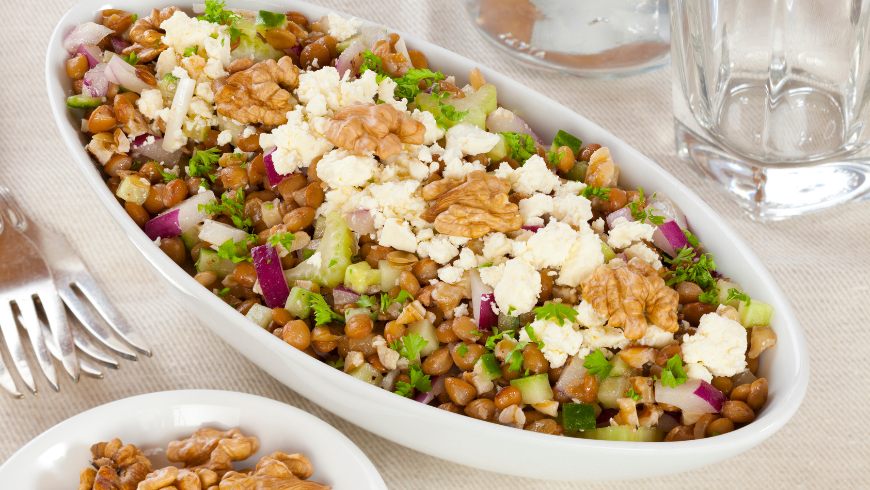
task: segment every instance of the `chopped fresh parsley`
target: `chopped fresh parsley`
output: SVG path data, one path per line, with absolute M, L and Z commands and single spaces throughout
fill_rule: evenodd
M 134 51 L 129 54 L 123 57 L 124 61 L 133 66 L 137 65 L 139 61 L 138 56 L 135 51 Z
M 507 314 L 508 316 L 512 316 L 513 311 L 515 311 L 515 307 L 511 306 L 510 305 Z
M 654 208 L 640 209 L 640 205 L 645 201 L 642 187 L 638 187 L 639 197 L 636 202 L 629 202 L 626 206 L 630 208 L 633 217 L 635 221 L 642 222 L 646 220 L 655 225 L 662 225 L 664 222 L 664 217 L 650 214 L 653 211 L 658 211 Z
M 718 303 L 719 289 L 715 287 L 707 291 L 700 294 L 698 300 L 703 303 L 714 304 Z
M 397 389 L 394 393 L 410 398 L 412 389 L 416 389 L 421 392 L 428 392 L 432 389 L 430 376 L 423 374 L 422 370 L 419 364 L 410 364 L 408 374 L 412 383 L 406 383 L 401 381 L 396 384 Z
M 330 268 L 337 264 L 337 260 L 336 259 L 332 259 L 334 260 L 331 260 L 327 267 Z
M 485 346 L 489 351 L 494 351 L 496 343 L 502 340 L 505 334 L 512 339 L 515 332 L 515 330 L 511 329 L 505 330 L 500 332 L 498 328 L 494 326 L 492 329 L 492 334 L 488 337 L 486 341 Z M 472 335 L 480 335 L 480 331 L 471 331 Z
M 193 157 L 189 160 L 188 167 L 188 175 L 195 177 L 206 177 L 214 183 L 216 177 L 212 172 L 216 167 L 221 155 L 220 149 L 216 147 L 205 150 L 195 150 Z
M 185 57 L 189 57 L 198 54 L 198 45 L 197 45 L 186 48 L 183 53 L 184 58 Z
M 263 10 L 260 10 L 257 15 L 255 22 L 255 26 L 262 26 L 268 29 L 282 27 L 287 20 L 286 15 L 281 13 L 275 13 Z
M 527 325 L 523 328 L 529 338 L 531 343 L 534 343 L 538 345 L 539 349 L 543 349 L 545 346 L 544 342 L 537 338 L 536 334 L 534 330 L 531 325 Z
M 687 281 L 693 282 L 700 286 L 704 290 L 715 287 L 715 280 L 711 273 L 716 267 L 712 254 L 703 254 L 697 255 L 695 249 L 689 247 L 676 249 L 677 256 L 672 259 L 664 258 L 665 262 L 676 267 L 671 273 L 672 277 L 665 283 L 669 286 L 680 282 Z
M 457 349 L 457 353 L 460 357 L 464 358 L 466 355 L 468 351 L 467 345 L 465 343 L 461 343 Z
M 407 73 L 402 77 L 397 78 L 389 75 L 383 68 L 381 59 L 371 51 L 367 50 L 361 55 L 364 61 L 360 69 L 360 74 L 372 69 L 376 74 L 376 81 L 379 83 L 385 79 L 389 78 L 393 80 L 397 85 L 393 95 L 397 98 L 404 98 L 411 100 L 424 90 L 419 87 L 421 82 L 425 83 L 425 88 L 427 88 L 437 81 L 445 79 L 445 76 L 440 72 L 433 72 L 427 69 L 409 69 Z
M 376 81 L 379 83 L 387 78 L 393 78 L 382 68 L 382 59 L 367 49 L 365 52 L 360 55 L 364 60 L 359 70 L 360 74 L 362 74 L 370 70 L 374 71 L 376 74 Z
M 662 371 L 661 376 L 661 381 L 664 386 L 668 386 L 674 388 L 686 382 L 688 378 L 682 366 L 682 360 L 679 354 L 676 354 L 668 360 L 666 366 Z
M 333 361 L 328 361 L 327 364 L 334 368 L 338 369 L 343 368 L 344 364 L 344 358 L 339 357 L 337 360 Z
M 307 260 L 315 254 L 315 250 L 307 249 L 303 249 L 302 252 L 303 260 Z
M 630 388 L 626 394 L 629 398 L 632 398 L 635 402 L 639 402 L 642 398 L 642 396 L 635 391 L 633 387 L 631 388 Z
M 448 122 L 460 122 L 469 112 L 469 110 L 458 112 L 453 105 L 445 104 L 439 101 L 439 106 L 441 114 L 435 117 L 437 125 L 447 129 L 448 125 Z
M 683 230 L 683 232 L 686 237 L 688 242 L 692 247 L 697 248 L 699 247 L 699 242 L 696 236 L 691 233 L 691 232 L 687 230 Z
M 487 262 L 477 268 L 480 269 L 490 267 L 493 265 L 493 262 Z
M 163 77 L 164 82 L 167 84 L 173 83 L 176 84 L 178 83 L 179 79 L 171 73 L 166 73 Z
M 390 346 L 394 350 L 398 352 L 403 357 L 412 362 L 419 360 L 420 351 L 429 343 L 420 334 L 412 333 L 394 341 Z
M 295 240 L 295 234 L 289 232 L 284 233 L 277 233 L 269 238 L 268 243 L 275 247 L 279 244 L 283 246 L 286 250 L 290 251 Z
M 163 178 L 165 183 L 167 183 L 167 184 L 173 180 L 180 179 L 180 177 L 175 173 L 166 172 L 159 164 L 156 164 L 157 168 Z
M 225 9 L 225 2 L 222 0 L 206 0 L 205 5 L 205 10 L 204 15 L 197 17 L 198 20 L 205 20 L 214 23 L 228 26 L 228 33 L 233 43 L 241 36 L 241 32 L 237 25 L 237 21 L 241 20 L 241 16 Z
M 587 368 L 589 375 L 596 375 L 603 379 L 609 376 L 613 366 L 606 358 L 600 350 L 597 349 L 585 357 L 583 367 Z
M 309 303 L 315 314 L 315 323 L 317 326 L 332 322 L 333 321 L 339 321 L 340 323 L 344 323 L 344 316 L 336 313 L 328 305 L 322 295 L 312 292 L 309 295 Z
M 132 19 L 134 23 L 138 18 L 138 14 L 134 13 L 132 16 Z
M 741 302 L 743 302 L 748 306 L 750 305 L 751 301 L 749 296 L 745 294 L 741 293 L 735 288 L 731 288 L 727 290 L 728 295 L 725 303 L 732 301 L 730 300 L 736 299 Z
M 363 294 L 360 298 L 356 303 L 359 307 L 368 308 L 374 306 L 378 304 L 378 302 L 375 298 L 375 296 L 370 296 Z
M 610 190 L 609 188 L 587 186 L 581 193 L 582 196 L 588 199 L 593 196 L 597 197 L 603 200 L 609 200 Z
M 414 299 L 406 290 L 401 290 L 397 297 L 393 299 L 389 297 L 389 294 L 385 293 L 381 293 L 381 311 L 385 311 L 389 308 L 392 303 L 403 303 L 410 299 L 412 300 Z
M 534 141 L 530 135 L 512 132 L 502 132 L 498 134 L 504 136 L 506 145 L 509 151 L 509 156 L 520 163 L 521 165 L 530 157 L 537 154 L 537 150 L 535 146 Z
M 521 341 L 516 344 L 508 354 L 505 360 L 509 363 L 509 367 L 510 371 L 514 372 L 518 372 L 522 368 L 522 364 L 524 359 L 522 353 L 523 349 L 528 345 L 528 342 Z
M 575 323 L 577 312 L 574 308 L 564 305 L 561 303 L 552 302 L 540 307 L 536 308 L 532 311 L 536 314 L 536 320 L 550 320 L 556 322 L 561 326 L 563 326 L 566 319 L 571 323 Z
M 227 287 L 221 290 L 216 293 L 218 296 L 223 297 L 227 295 L 229 293 L 230 289 L 231 288 Z
M 250 229 L 252 225 L 251 219 L 244 216 L 244 194 L 243 189 L 239 188 L 234 198 L 229 191 L 225 192 L 220 200 L 213 200 L 206 204 L 199 204 L 199 211 L 204 210 L 210 214 L 224 213 L 230 217 L 235 227 L 239 229 L 246 230 Z
M 244 261 L 252 262 L 252 259 L 249 255 L 250 252 L 248 246 L 249 242 L 257 243 L 257 235 L 248 235 L 244 241 L 235 242 L 230 238 L 218 247 L 218 257 L 224 259 L 232 260 L 233 263 L 238 263 Z

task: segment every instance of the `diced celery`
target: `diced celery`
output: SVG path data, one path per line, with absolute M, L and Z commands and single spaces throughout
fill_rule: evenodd
M 346 268 L 344 282 L 345 286 L 357 293 L 362 294 L 372 285 L 379 284 L 381 275 L 380 271 L 372 268 L 365 260 L 351 265 Z
M 612 426 L 581 432 L 581 438 L 600 440 L 634 442 L 661 442 L 664 438 L 664 434 L 660 429 L 649 427 L 619 426 Z
M 613 367 L 609 375 L 609 376 L 613 377 L 620 376 L 637 376 L 637 371 L 633 369 L 618 355 L 615 355 L 611 358 L 610 363 Z
M 588 162 L 577 161 L 570 171 L 564 174 L 564 178 L 568 180 L 582 182 L 585 180 L 586 172 L 588 168 Z
M 493 353 L 482 355 L 478 362 L 480 362 L 483 377 L 490 381 L 498 378 L 502 376 L 502 372 L 498 362 Z
M 499 140 L 496 144 L 491 151 L 486 154 L 489 159 L 494 162 L 498 162 L 507 156 L 507 148 L 506 141 L 503 135 L 498 134 Z
M 628 377 L 620 376 L 615 377 L 608 377 L 600 382 L 597 397 L 598 402 L 607 407 L 617 409 L 619 408 L 616 399 L 624 397 L 624 393 L 629 387 L 629 381 Z
M 335 287 L 343 281 L 345 269 L 351 262 L 351 250 L 352 234 L 345 224 L 345 220 L 337 213 L 329 213 L 325 221 L 323 237 L 320 242 L 316 251 L 320 253 L 321 259 L 319 266 L 307 261 L 302 263 L 294 268 L 283 272 L 288 282 L 299 280 L 309 280 L 325 287 Z
M 192 227 L 180 235 L 185 247 L 188 252 L 196 245 L 202 241 L 198 237 L 201 227 L 200 223 Z
M 588 404 L 566 403 L 562 405 L 563 425 L 565 429 L 572 430 L 592 430 L 596 429 L 596 418 L 594 405 Z
M 430 94 L 423 92 L 417 95 L 415 101 L 420 109 L 430 112 L 438 118 L 441 114 L 440 103 L 453 106 L 457 112 L 469 111 L 461 120 L 456 122 L 447 120 L 443 123 L 449 128 L 460 122 L 467 122 L 485 130 L 486 115 L 497 109 L 497 96 L 496 87 L 491 84 L 485 84 L 472 94 L 460 99 L 451 97 L 439 100 L 431 98 Z
M 141 206 L 146 200 L 149 194 L 151 187 L 149 180 L 140 176 L 133 174 L 125 176 L 119 185 L 116 192 L 116 196 L 124 200 Z
M 729 295 L 728 290 L 731 289 L 736 289 L 741 295 L 744 291 L 738 284 L 721 279 L 716 280 L 716 286 L 719 292 L 717 299 L 718 303 L 738 308 L 739 304 L 739 300 L 735 298 L 730 301 L 726 301 Z
M 97 97 L 91 97 L 79 94 L 80 95 L 74 95 L 67 98 L 67 106 L 71 108 L 94 109 L 98 107 L 104 103 L 105 98 Z
M 315 230 L 312 238 L 315 240 L 323 237 L 326 227 L 326 216 L 321 214 L 315 221 Z
M 242 58 L 249 58 L 256 62 L 259 62 L 271 59 L 277 60 L 286 55 L 285 51 L 278 50 L 269 45 L 259 34 L 257 27 L 253 21 L 245 19 L 239 19 L 235 23 L 242 33 L 238 40 L 239 44 L 230 54 L 231 61 Z
M 403 270 L 391 266 L 387 260 L 381 260 L 378 264 L 378 269 L 380 273 L 380 277 L 379 282 L 381 291 L 388 292 L 398 285 L 398 278 L 402 271 Z
M 374 312 L 369 308 L 350 308 L 345 313 L 345 321 L 346 323 L 354 316 L 361 314 L 366 315 L 370 317 L 374 320 L 377 316 L 375 312 Z
M 265 329 L 272 321 L 272 316 L 271 309 L 265 306 L 258 304 L 254 304 L 245 316 L 254 323 Z
M 553 392 L 548 377 L 547 373 L 543 373 L 522 378 L 515 379 L 511 381 L 511 385 L 519 389 L 522 395 L 522 403 L 527 404 L 534 404 L 548 401 L 553 399 Z
M 383 377 L 381 373 L 368 363 L 365 363 L 360 366 L 349 371 L 348 374 L 358 379 L 376 386 L 379 386 Z
M 301 319 L 308 318 L 310 314 L 310 298 L 311 293 L 309 290 L 296 286 L 291 289 L 287 300 L 284 307 L 294 316 Z
M 602 241 L 601 244 L 601 250 L 604 256 L 604 262 L 606 263 L 613 259 L 616 255 L 612 248 Z
M 357 34 L 341 42 L 336 45 L 336 49 L 338 53 L 342 53 L 346 49 L 355 41 L 362 41 L 362 34 Z
M 774 308 L 769 304 L 755 300 L 751 300 L 748 305 L 744 302 L 740 302 L 738 309 L 742 325 L 747 328 L 751 328 L 755 326 L 769 325 L 773 312 Z
M 418 334 L 428 343 L 421 349 L 420 354 L 421 358 L 429 355 L 439 348 L 440 344 L 436 334 L 436 330 L 433 324 L 427 318 L 422 320 L 409 324 L 407 328 L 407 334 Z
M 235 265 L 230 259 L 224 259 L 219 257 L 216 251 L 204 247 L 200 249 L 199 258 L 195 265 L 198 272 L 204 272 L 209 271 L 213 272 L 217 275 L 218 279 L 222 279 L 234 271 Z

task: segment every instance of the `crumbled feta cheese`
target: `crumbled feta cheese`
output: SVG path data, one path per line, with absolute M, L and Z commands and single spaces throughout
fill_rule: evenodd
M 499 135 L 487 132 L 475 125 L 463 122 L 455 125 L 448 130 L 446 134 L 446 150 L 455 149 L 461 151 L 465 155 L 476 155 L 489 152 L 499 141 Z
M 476 170 L 485 170 L 485 167 L 477 161 L 466 161 L 461 158 L 462 154 L 458 149 L 454 149 L 445 150 L 441 155 L 441 159 L 444 163 L 444 169 L 442 173 L 444 178 L 460 180 L 468 174 Z
M 503 278 L 506 266 L 504 263 L 499 264 L 484 268 L 479 271 L 483 283 L 494 288 L 498 285 Z
M 178 66 L 176 66 L 172 71 L 172 75 L 179 79 L 180 80 L 185 79 L 190 77 L 186 69 L 182 67 Z
M 321 252 L 317 251 L 310 258 L 305 261 L 313 266 L 318 268 L 322 266 L 322 257 Z
M 604 232 L 605 221 L 601 218 L 598 218 L 592 222 L 591 227 L 594 233 L 599 234 L 605 233 Z
M 397 86 L 396 82 L 390 78 L 385 78 L 378 84 L 378 99 L 391 106 L 398 111 L 403 112 L 407 109 L 407 99 L 404 98 L 400 100 L 395 99 L 395 90 Z
M 623 250 L 629 260 L 633 258 L 637 257 L 647 262 L 656 270 L 660 269 L 662 265 L 659 254 L 643 243 L 637 243 Z
M 212 84 L 208 82 L 197 83 L 195 90 L 195 95 L 196 95 L 205 101 L 211 104 L 214 103 L 214 94 L 212 90 Z
M 463 248 L 460 253 L 459 258 L 455 261 L 453 265 L 463 270 L 466 270 L 478 267 L 479 262 L 477 258 L 472 250 L 468 248 Z
M 431 159 L 431 155 L 426 152 L 419 151 L 413 147 L 424 148 L 417 145 L 409 145 L 399 153 L 381 161 L 382 165 L 379 175 L 376 177 L 376 181 L 385 182 L 392 180 L 403 180 L 410 179 L 418 181 L 424 181 L 429 177 L 430 173 L 429 166 L 422 162 L 418 156 L 424 158 Z
M 530 324 L 537 338 L 545 344 L 542 350 L 543 355 L 550 363 L 550 368 L 557 368 L 562 366 L 569 356 L 578 355 L 585 357 L 591 349 L 583 347 L 584 337 L 583 333 L 574 329 L 570 323 L 561 326 L 557 323 L 549 320 L 536 320 Z M 520 329 L 519 340 L 528 342 L 531 340 L 525 329 Z
M 569 259 L 573 245 L 580 243 L 580 235 L 569 225 L 552 219 L 546 227 L 540 229 L 527 241 L 515 241 L 513 245 L 513 256 L 521 257 L 537 269 L 553 268 L 561 268 L 564 262 Z
M 705 381 L 709 383 L 713 381 L 713 376 L 708 369 L 701 364 L 697 363 L 688 363 L 686 367 L 685 371 L 688 378 L 693 379 L 700 379 Z
M 328 15 L 327 20 L 329 28 L 328 30 L 328 34 L 340 42 L 345 40 L 355 35 L 357 31 L 362 25 L 362 21 L 358 20 L 354 18 L 348 19 L 343 18 L 334 12 L 330 12 Z
M 496 232 L 491 232 L 483 237 L 484 247 L 482 252 L 485 259 L 490 261 L 511 253 L 513 245 L 513 241 L 507 237 L 504 233 Z
M 262 148 L 277 147 L 271 156 L 276 171 L 281 174 L 290 174 L 303 167 L 308 167 L 315 158 L 321 156 L 333 148 L 332 144 L 316 130 L 312 123 L 304 120 L 301 108 L 297 106 L 295 110 L 287 113 L 287 123 L 276 128 L 270 133 L 260 134 L 259 141 Z
M 362 187 L 373 177 L 378 168 L 378 162 L 372 156 L 358 156 L 345 149 L 334 149 L 323 156 L 317 163 L 317 176 L 332 188 L 348 186 Z
M 462 280 L 464 270 L 460 268 L 453 266 L 448 266 L 438 269 L 438 276 L 440 280 L 449 284 L 454 284 Z
M 257 131 L 256 127 L 252 126 L 246 126 L 244 130 L 242 132 L 240 136 L 242 138 L 247 138 L 257 133 Z
M 682 348 L 682 357 L 685 363 L 699 363 L 703 365 L 715 376 L 732 376 L 745 370 L 746 366 L 745 354 L 747 346 L 747 340 L 746 329 L 737 322 L 714 313 L 709 313 L 701 317 L 698 329 L 694 335 L 684 334 Z
M 219 133 L 217 140 L 217 144 L 220 146 L 228 144 L 232 141 L 232 133 L 228 130 L 224 130 Z
M 413 253 L 417 248 L 417 242 L 415 234 L 411 230 L 409 223 L 394 218 L 386 219 L 383 229 L 379 233 L 379 245 L 392 247 L 396 249 Z
M 453 311 L 454 317 L 468 316 L 469 315 L 468 304 L 466 303 L 460 303 Z
M 356 102 L 371 103 L 378 90 L 378 85 L 375 72 L 370 70 L 364 73 L 357 79 L 348 82 L 347 73 L 343 79 L 334 67 L 328 66 L 318 70 L 303 72 L 299 74 L 299 82 L 296 92 L 299 101 L 306 106 L 307 110 L 313 114 L 322 115 L 324 102 L 328 110 L 337 111 Z
M 519 205 L 519 210 L 520 214 L 523 219 L 524 224 L 530 225 L 530 220 L 553 212 L 554 206 L 554 200 L 552 197 L 545 194 L 537 193 L 528 198 L 520 200 Z
M 578 324 L 585 327 L 596 327 L 603 326 L 608 319 L 598 314 L 592 305 L 585 300 L 583 300 L 574 308 L 577 312 L 576 319 Z
M 171 46 L 158 55 L 156 63 L 156 77 L 159 81 L 166 75 L 164 74 L 172 73 L 177 64 L 176 52 Z
M 137 106 L 139 110 L 143 115 L 152 120 L 157 117 L 157 112 L 163 109 L 164 105 L 162 95 L 159 89 L 150 89 L 142 91 L 137 101 Z
M 589 328 L 584 331 L 584 339 L 585 343 L 591 350 L 608 348 L 617 349 L 621 349 L 627 346 L 630 341 L 625 337 L 622 329 L 608 326 L 597 326 Z
M 590 276 L 596 268 L 604 264 L 604 257 L 601 247 L 602 241 L 594 234 L 585 234 L 578 242 L 573 244 L 569 253 L 569 258 L 562 265 L 559 277 L 556 280 L 556 284 L 574 287 L 578 286 L 581 282 Z
M 639 344 L 653 347 L 660 349 L 675 342 L 673 333 L 665 330 L 653 324 L 648 324 L 646 331 L 643 337 L 637 341 Z
M 545 161 L 539 155 L 533 155 L 519 168 L 514 170 L 504 161 L 496 171 L 497 176 L 507 179 L 512 185 L 513 190 L 517 192 L 530 195 L 536 192 L 540 192 L 544 194 L 550 194 L 560 183 L 559 177 L 549 170 Z
M 634 221 L 629 221 L 623 217 L 619 217 L 614 222 L 609 234 L 608 245 L 613 248 L 623 249 L 631 245 L 633 242 L 641 240 L 651 240 L 655 229 L 654 227 L 648 224 Z
M 554 198 L 552 215 L 557 219 L 568 224 L 576 227 L 583 231 L 591 230 L 588 221 L 592 218 L 591 201 L 581 196 L 567 195 Z
M 419 243 L 417 249 L 417 253 L 423 258 L 430 258 L 440 264 L 446 264 L 460 253 L 457 246 L 451 243 L 448 235 L 438 235 L 427 241 Z
M 161 43 L 174 49 L 176 53 L 183 53 L 186 48 L 198 46 L 198 54 L 204 58 L 212 58 L 217 60 L 224 66 L 228 66 L 230 61 L 230 53 L 231 45 L 226 26 L 189 17 L 183 11 L 176 11 L 170 18 L 162 22 L 159 27 L 166 33 L 161 39 Z
M 501 280 L 494 289 L 495 300 L 500 310 L 508 311 L 512 308 L 517 315 L 531 311 L 536 305 L 538 296 L 541 291 L 541 277 L 532 265 L 519 257 L 506 261 L 503 275 L 508 280 Z
M 209 78 L 215 80 L 227 76 L 228 72 L 224 68 L 222 62 L 217 59 L 209 58 L 206 63 L 203 73 Z
M 555 197 L 560 197 L 570 195 L 578 195 L 587 187 L 585 183 L 577 181 L 569 181 L 562 182 L 555 188 L 554 193 Z

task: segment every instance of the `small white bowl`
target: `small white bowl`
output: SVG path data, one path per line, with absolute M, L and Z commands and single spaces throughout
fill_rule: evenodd
M 193 313 L 235 349 L 290 388 L 328 410 L 387 439 L 425 453 L 468 466 L 513 475 L 545 479 L 585 481 L 631 479 L 665 475 L 690 470 L 721 461 L 752 448 L 780 429 L 796 412 L 806 392 L 810 373 L 806 343 L 794 312 L 778 285 L 749 247 L 702 199 L 649 159 L 598 126 L 543 95 L 473 61 L 401 32 L 411 48 L 419 49 L 427 56 L 430 67 L 456 77 L 460 86 L 466 83 L 468 71 L 479 66 L 486 80 L 497 87 L 499 103 L 518 112 L 545 140 L 563 129 L 585 141 L 609 147 L 614 160 L 621 166 L 621 183 L 665 193 L 683 209 L 694 232 L 714 255 L 722 273 L 734 279 L 754 298 L 775 306 L 772 328 L 778 335 L 778 344 L 763 355 L 759 372 L 769 383 L 769 401 L 753 423 L 734 432 L 703 440 L 674 443 L 634 443 L 588 440 L 550 436 L 482 422 L 423 405 L 364 383 L 304 354 L 257 327 L 194 280 L 162 252 L 129 217 L 106 186 L 100 173 L 84 149 L 85 139 L 79 131 L 80 122 L 66 107 L 65 98 L 73 92 L 63 64 L 69 56 L 60 44 L 64 35 L 77 24 L 96 19 L 101 8 L 118 8 L 142 14 L 171 4 L 164 0 L 120 0 L 107 3 L 103 0 L 86 0 L 74 7 L 60 20 L 49 43 L 46 64 L 48 95 L 59 130 L 76 164 L 93 191 L 138 250 L 182 296 Z M 298 11 L 317 19 L 332 10 L 292 0 L 279 2 L 230 0 L 230 7 L 254 10 Z
M 197 429 L 208 427 L 224 430 L 239 428 L 245 436 L 256 436 L 260 441 L 260 450 L 246 461 L 234 463 L 236 469 L 253 468 L 260 459 L 276 451 L 303 454 L 311 460 L 315 471 L 310 480 L 341 489 L 387 489 L 386 485 L 369 459 L 345 436 L 328 424 L 300 409 L 266 398 L 231 391 L 186 390 L 154 393 L 127 398 L 96 407 L 69 419 L 49 429 L 23 447 L 0 467 L 0 479 L 3 488 L 45 490 L 78 487 L 79 470 L 88 466 L 91 459 L 90 446 L 119 437 L 124 444 L 134 444 L 148 456 L 156 469 L 169 464 L 164 453 L 169 442 L 190 436 Z

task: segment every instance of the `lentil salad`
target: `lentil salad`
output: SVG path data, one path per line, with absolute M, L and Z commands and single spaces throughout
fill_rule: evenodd
M 713 258 L 691 232 L 681 211 L 666 195 L 619 187 L 619 168 L 607 149 L 560 130 L 549 146 L 515 113 L 498 105 L 497 90 L 475 69 L 466 85 L 429 68 L 424 54 L 408 48 L 400 36 L 332 14 L 314 22 L 297 13 L 231 11 L 209 1 L 198 19 L 172 6 L 139 19 L 129 12 L 104 11 L 100 22 L 78 25 L 63 42 L 72 56 L 66 66 L 75 90 L 67 105 L 85 111 L 81 129 L 91 138 L 87 148 L 105 172 L 107 183 L 127 211 L 164 252 L 225 301 L 283 341 L 366 382 L 441 409 L 508 426 L 552 434 L 613 440 L 672 441 L 716 436 L 750 422 L 767 399 L 767 382 L 754 376 L 761 352 L 776 342 L 769 324 L 772 309 L 717 273 Z

